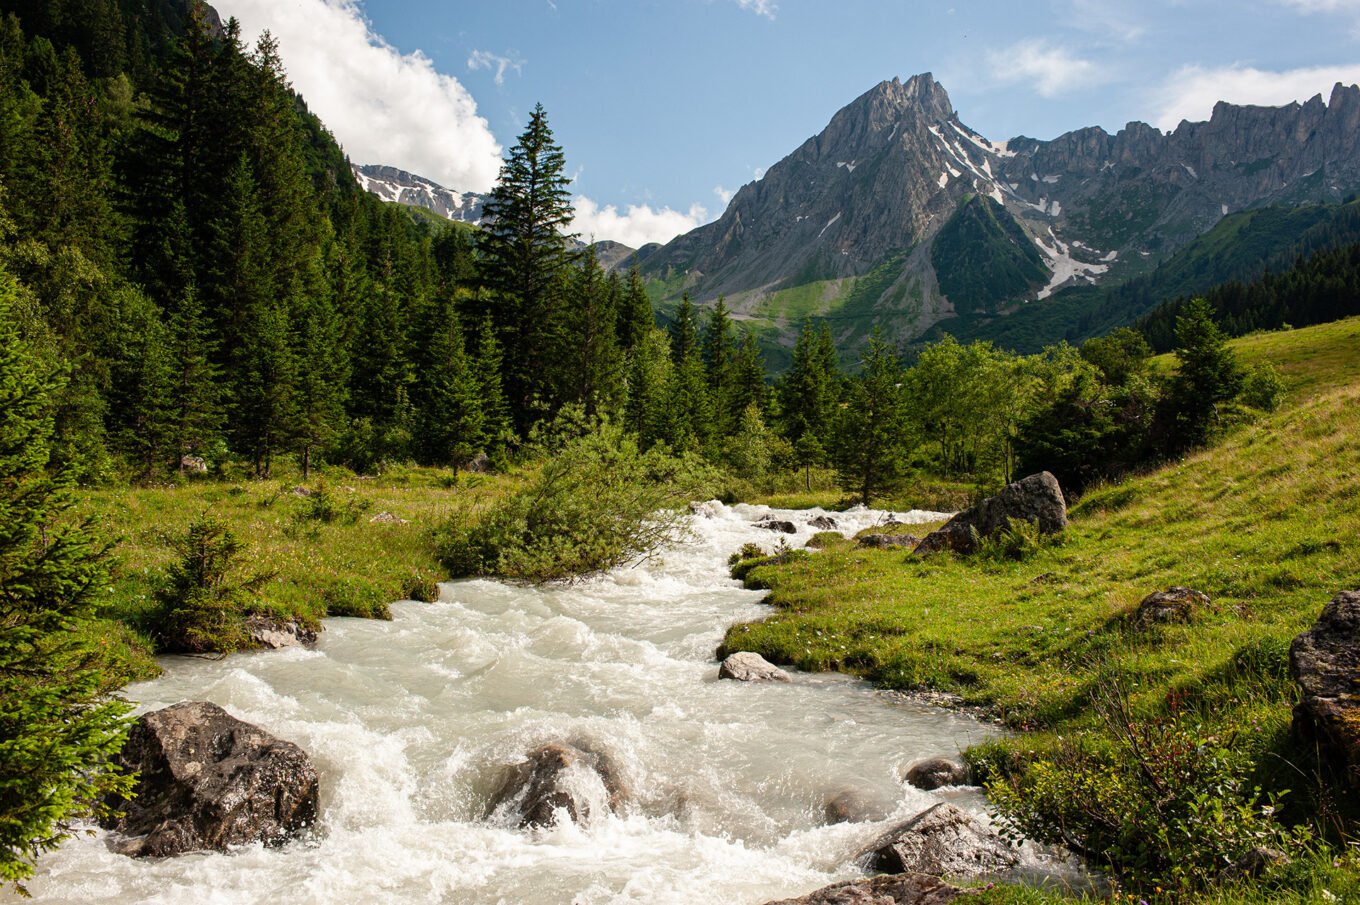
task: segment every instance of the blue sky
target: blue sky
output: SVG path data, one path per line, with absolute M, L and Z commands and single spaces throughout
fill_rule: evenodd
M 269 27 L 279 38 L 291 79 L 357 162 L 395 164 L 461 190 L 485 191 L 494 179 L 500 153 L 513 143 L 534 103 L 543 102 L 574 177 L 580 233 L 634 244 L 667 238 L 720 215 L 728 196 L 821 129 L 837 110 L 881 80 L 930 70 L 945 87 L 964 122 L 996 141 L 1024 134 L 1044 139 L 1090 124 L 1115 130 L 1134 118 L 1172 129 L 1181 118 L 1207 119 L 1215 99 L 1275 105 L 1329 91 L 1334 81 L 1360 82 L 1360 0 L 1143 0 L 1041 0 L 1037 2 L 869 0 L 216 0 L 220 12 L 240 18 L 247 39 Z

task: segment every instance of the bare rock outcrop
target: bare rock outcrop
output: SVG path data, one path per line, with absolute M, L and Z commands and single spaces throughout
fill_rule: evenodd
M 1360 790 L 1360 590 L 1338 593 L 1326 606 L 1313 628 L 1297 636 L 1290 648 L 1290 672 L 1301 687 L 1301 698 L 1294 710 L 1293 729 L 1301 738 L 1317 744 L 1345 774 L 1352 789 Z
M 907 873 L 959 879 L 970 879 L 997 873 L 1014 867 L 1019 861 L 1018 855 L 998 836 L 952 805 L 942 802 L 888 831 L 863 851 L 858 858 L 871 869 L 892 874 Z
M 983 500 L 975 506 L 957 514 L 943 526 L 926 537 L 916 548 L 917 555 L 946 551 L 964 554 L 975 552 L 975 537 L 988 537 L 996 534 L 1012 523 L 1028 522 L 1037 526 L 1041 534 L 1050 535 L 1063 531 L 1068 524 L 1066 504 L 1060 487 L 1055 477 L 1050 472 L 1041 472 L 1008 485 L 997 495 Z
M 123 769 L 140 773 L 131 801 L 111 801 L 123 814 L 105 821 L 104 826 L 128 837 L 114 845 L 123 854 L 160 857 L 258 842 L 276 846 L 295 838 L 315 821 L 318 805 L 318 775 L 308 755 L 296 745 L 233 717 L 215 704 L 188 701 L 144 715 L 135 722 L 118 760 Z

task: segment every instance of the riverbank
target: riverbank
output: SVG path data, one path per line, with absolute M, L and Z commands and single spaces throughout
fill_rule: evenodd
M 1244 360 L 1269 358 L 1289 381 L 1293 395 L 1283 410 L 1236 430 L 1220 444 L 1150 474 L 1089 492 L 1073 509 L 1071 526 L 1059 542 L 1040 546 L 1023 558 L 925 558 L 837 543 L 810 557 L 755 568 L 746 575 L 749 585 L 768 589 L 771 618 L 729 630 L 724 644 L 807 670 L 836 670 L 864 677 L 885 688 L 955 693 L 967 706 L 987 708 L 1025 735 L 972 750 L 973 764 L 994 780 L 1024 791 L 1028 766 L 1061 758 L 1078 738 L 1092 748 L 1111 742 L 1100 702 L 1114 694 L 1143 725 L 1182 727 L 1189 737 L 1225 744 L 1245 756 L 1247 781 L 1282 796 L 1278 805 L 1288 821 L 1314 824 L 1345 852 L 1356 804 L 1340 793 L 1313 752 L 1298 745 L 1289 730 L 1296 689 L 1288 674 L 1288 644 L 1311 625 L 1332 596 L 1360 581 L 1360 378 L 1353 372 L 1360 326 L 1353 322 L 1249 338 L 1237 344 Z M 1243 887 L 1226 900 L 1206 892 L 1204 901 L 1331 901 L 1323 893 L 1360 899 L 1360 882 L 1352 862 L 1323 855 L 1314 867 L 1268 888 Z M 1185 624 L 1146 623 L 1136 613 L 1146 594 L 1181 585 L 1204 592 L 1211 602 Z

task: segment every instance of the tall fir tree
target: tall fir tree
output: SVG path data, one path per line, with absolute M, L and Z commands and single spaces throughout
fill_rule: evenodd
M 69 520 L 71 474 L 49 474 L 53 434 L 53 397 L 60 382 L 42 371 L 17 328 L 14 311 L 17 289 L 12 277 L 0 269 L 0 590 L 0 794 L 0 881 L 17 883 L 32 874 L 34 859 L 74 833 L 75 820 L 107 812 L 107 795 L 128 792 L 132 783 L 112 763 L 126 731 L 122 718 L 129 706 L 111 696 L 118 679 L 92 645 L 88 622 L 95 612 L 95 593 L 108 581 L 103 548 L 86 526 Z
M 855 493 L 863 505 L 870 506 L 874 500 L 895 487 L 904 474 L 908 449 L 907 425 L 903 405 L 902 370 L 896 351 L 876 327 L 864 354 L 861 373 L 849 382 L 845 406 L 840 410 L 833 449 L 833 457 L 841 487 Z
M 550 360 L 564 329 L 562 290 L 570 257 L 568 230 L 574 213 L 570 203 L 563 150 L 555 142 L 541 103 L 531 113 L 528 125 L 505 159 L 498 182 L 484 205 L 484 229 L 481 245 L 486 282 L 498 294 L 494 313 L 506 356 L 505 387 L 517 425 L 523 432 L 536 417 L 536 404 L 549 397 L 556 378 L 560 378 L 560 364 Z

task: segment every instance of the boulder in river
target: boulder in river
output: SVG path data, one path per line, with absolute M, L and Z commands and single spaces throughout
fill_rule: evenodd
M 1200 612 L 1210 609 L 1212 605 L 1209 597 L 1202 592 L 1184 587 L 1174 586 L 1165 590 L 1151 593 L 1141 601 L 1136 612 L 1136 621 L 1145 625 L 1156 623 L 1188 623 Z
M 863 851 L 858 857 L 872 869 L 890 874 L 913 873 L 957 879 L 970 879 L 997 873 L 1013 867 L 1019 862 L 1018 855 L 997 835 L 951 804 L 940 803 L 888 831 Z
M 236 718 L 212 703 L 185 702 L 141 716 L 133 725 L 118 761 L 125 770 L 139 772 L 133 800 L 110 802 L 124 814 L 104 821 L 104 826 L 130 837 L 115 846 L 121 853 L 137 856 L 159 857 L 259 842 L 276 846 L 299 836 L 316 818 L 318 803 L 318 776 L 310 758 L 300 747 Z
M 789 682 L 792 678 L 787 672 L 770 663 L 758 653 L 746 651 L 731 653 L 722 662 L 719 672 L 719 678 L 748 682 Z
M 836 530 L 838 526 L 835 519 L 826 515 L 821 515 L 810 519 L 808 524 L 812 527 L 820 531 L 827 531 Z
M 926 791 L 930 791 L 946 786 L 966 784 L 969 778 L 969 771 L 967 765 L 957 760 L 944 757 L 932 757 L 912 763 L 903 775 L 903 779 L 912 786 Z
M 862 789 L 846 788 L 829 797 L 825 805 L 824 813 L 827 824 L 874 822 L 885 819 L 891 810 L 882 799 Z
M 259 648 L 274 650 L 294 646 L 311 646 L 316 643 L 318 636 L 316 631 L 294 620 L 282 621 L 259 615 L 248 617 L 245 621 L 245 629 L 251 641 Z
M 789 534 L 793 534 L 797 533 L 797 528 L 793 522 L 785 520 L 778 520 L 771 517 L 766 517 L 756 523 L 756 527 L 781 533 Z
M 938 878 L 919 874 L 884 875 L 862 880 L 843 882 L 831 885 L 799 898 L 779 900 L 766 905 L 945 905 L 960 898 L 976 896 L 979 891 L 961 889 Z
M 548 743 L 533 749 L 524 761 L 511 767 L 500 787 L 491 800 L 488 815 L 507 805 L 516 813 L 520 827 L 541 827 L 555 824 L 559 810 L 577 824 L 586 821 L 601 808 L 617 813 L 626 800 L 627 790 L 617 767 L 609 756 L 580 744 Z
M 1067 512 L 1064 498 L 1056 478 L 1050 472 L 1041 472 L 1008 485 L 998 495 L 983 500 L 975 506 L 957 514 L 943 526 L 926 537 L 916 548 L 915 553 L 922 554 L 949 551 L 962 554 L 973 553 L 976 546 L 974 536 L 989 537 L 1005 529 L 1009 524 L 1022 521 L 1036 524 L 1041 534 L 1057 534 L 1067 527 Z
M 1338 593 L 1326 606 L 1313 628 L 1297 636 L 1290 647 L 1290 672 L 1300 686 L 1302 694 L 1293 714 L 1294 731 L 1304 740 L 1315 744 L 1343 770 L 1351 787 L 1360 791 L 1360 590 Z

